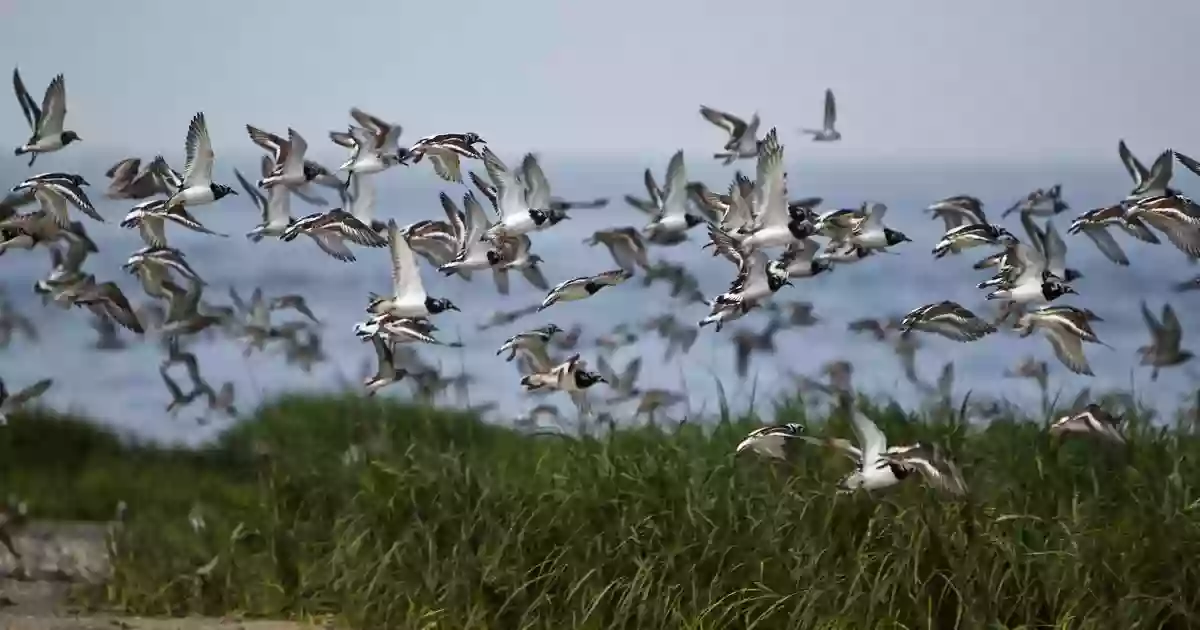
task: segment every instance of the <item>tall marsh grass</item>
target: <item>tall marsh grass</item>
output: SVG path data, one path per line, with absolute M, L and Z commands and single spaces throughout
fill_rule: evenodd
M 41 413 L 17 414 L 0 434 L 0 491 L 29 497 L 36 514 L 108 518 L 117 499 L 129 503 L 129 520 L 117 539 L 112 582 L 89 596 L 95 602 L 146 615 L 243 613 L 258 616 L 337 614 L 358 628 L 971 628 L 1010 627 L 1111 628 L 1200 628 L 1200 441 L 1189 430 L 1146 425 L 1130 412 L 1127 450 L 1048 440 L 1042 423 L 1010 418 L 970 427 L 954 409 L 913 413 L 860 401 L 894 442 L 941 442 L 956 457 L 973 491 L 956 500 L 911 483 L 876 497 L 834 495 L 832 484 L 850 462 L 808 446 L 795 449 L 791 464 L 733 456 L 732 448 L 758 421 L 725 415 L 717 425 L 623 430 L 595 438 L 531 437 L 462 414 L 354 398 L 285 398 L 264 408 L 203 452 L 168 451 L 125 443 L 85 424 Z M 790 403 L 779 406 L 777 420 L 806 423 L 811 433 L 849 435 L 846 416 Z M 188 516 L 203 514 L 204 528 L 193 529 Z

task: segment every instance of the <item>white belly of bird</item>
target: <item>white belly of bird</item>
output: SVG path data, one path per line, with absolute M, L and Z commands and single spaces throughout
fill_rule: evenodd
M 503 222 L 495 227 L 500 227 L 502 232 L 514 236 L 527 233 L 538 229 L 538 226 L 527 212 L 522 212 L 517 214 L 506 216 Z
M 179 195 L 178 199 L 182 201 L 185 205 L 193 206 L 211 203 L 215 200 L 215 196 L 209 186 L 193 186 L 182 191 Z
M 664 217 L 659 221 L 657 221 L 658 229 L 673 232 L 682 232 L 687 230 L 688 226 L 684 215 L 669 215 Z
M 792 242 L 794 238 L 786 226 L 773 226 L 758 230 L 742 241 L 742 245 L 746 247 L 762 248 L 777 247 L 785 246 Z
M 1010 290 L 1009 300 L 1022 304 L 1044 304 L 1048 303 L 1043 292 L 1041 282 L 1031 282 L 1016 286 Z
M 380 155 L 376 153 L 365 153 L 356 159 L 351 159 L 341 168 L 363 175 L 367 175 L 381 172 L 387 168 Z
M 865 249 L 871 249 L 880 250 L 888 247 L 886 235 L 882 230 L 872 230 L 859 235 L 851 239 L 851 242 Z
M 889 466 L 884 465 L 880 468 L 872 467 L 862 473 L 862 488 L 868 490 L 873 490 L 885 488 L 898 484 L 901 480 L 894 475 Z
M 62 142 L 61 135 L 55 134 L 48 137 L 39 139 L 34 143 L 25 146 L 24 149 L 31 152 L 50 152 L 60 149 L 64 146 Z

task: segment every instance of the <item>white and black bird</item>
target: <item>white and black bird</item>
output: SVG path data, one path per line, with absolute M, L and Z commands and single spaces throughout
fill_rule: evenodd
M 751 452 L 764 457 L 783 461 L 787 460 L 786 444 L 789 440 L 797 438 L 804 434 L 804 426 L 798 423 L 781 424 L 761 427 L 750 432 L 735 448 L 735 454 L 745 451 Z
M 524 375 L 520 382 L 526 391 L 553 390 L 567 392 L 579 411 L 585 415 L 590 412 L 585 391 L 597 383 L 606 383 L 605 378 L 597 372 L 588 370 L 585 363 L 578 354 L 574 354 L 558 365 L 545 372 Z
M 26 143 L 15 149 L 15 155 L 32 154 L 27 166 L 32 166 L 39 154 L 55 152 L 72 143 L 81 139 L 75 131 L 64 130 L 65 118 L 67 111 L 64 75 L 59 74 L 51 81 L 44 94 L 41 107 L 35 102 L 24 85 L 18 70 L 14 67 L 13 78 L 14 91 L 31 131 L 31 135 Z
M 661 202 L 653 216 L 652 221 L 643 228 L 643 233 L 650 242 L 659 245 L 675 245 L 685 241 L 687 230 L 705 221 L 688 212 L 688 201 L 690 196 L 684 161 L 683 151 L 679 150 L 673 155 L 668 165 L 667 174 L 662 193 Z
M 68 206 L 74 206 L 91 218 L 100 222 L 105 222 L 103 218 L 96 210 L 88 196 L 79 183 L 68 174 L 46 174 L 26 179 L 12 188 L 12 193 L 22 193 L 31 192 L 41 210 L 61 228 L 68 228 L 72 222 L 68 213 Z
M 280 236 L 281 241 L 290 242 L 301 234 L 306 234 L 314 239 L 322 251 L 343 262 L 353 262 L 357 259 L 346 245 L 346 240 L 365 247 L 380 248 L 388 245 L 388 239 L 384 237 L 350 213 L 338 207 L 327 212 L 310 214 L 297 220 L 284 230 Z
M 1048 306 L 1020 315 L 1015 328 L 1022 337 L 1026 337 L 1036 330 L 1041 330 L 1051 345 L 1056 357 L 1065 366 L 1074 373 L 1089 376 L 1094 375 L 1081 345 L 1085 342 L 1107 345 L 1098 339 L 1090 324 L 1092 317 L 1088 312 L 1071 306 Z
M 1121 429 L 1122 417 L 1113 415 L 1098 405 L 1091 403 L 1077 413 L 1063 415 L 1053 422 L 1047 432 L 1053 436 L 1082 435 L 1091 436 L 1120 445 L 1125 444 L 1127 440 Z
M 510 237 L 546 229 L 570 217 L 566 211 L 551 208 L 549 184 L 535 156 L 528 153 L 522 160 L 521 168 L 517 171 L 510 170 L 488 147 L 484 147 L 482 154 L 486 170 L 496 190 L 496 201 L 494 206 L 499 221 L 484 234 L 487 239 L 495 242 L 502 237 Z
M 955 195 L 940 200 L 927 207 L 925 211 L 931 214 L 933 219 L 941 219 L 944 223 L 947 232 L 963 225 L 988 223 L 982 201 L 976 197 L 968 195 Z
M 547 355 L 547 346 L 556 334 L 564 332 L 556 325 L 552 323 L 544 326 L 516 334 L 505 341 L 496 352 L 496 357 L 506 352 L 509 353 L 505 360 L 511 362 L 516 356 L 518 351 L 531 352 L 536 354 Z
M 824 142 L 833 142 L 841 139 L 841 134 L 835 127 L 837 115 L 835 98 L 831 89 L 826 89 L 824 97 L 824 111 L 822 127 L 819 129 L 802 129 L 801 132 L 813 136 L 813 141 Z
M 437 175 L 444 180 L 457 183 L 463 183 L 460 158 L 483 159 L 475 144 L 487 144 L 477 133 L 469 132 L 467 133 L 451 133 L 431 135 L 419 140 L 408 149 L 406 159 L 414 164 L 419 163 L 424 157 L 428 156 Z
M 708 122 L 721 128 L 728 134 L 729 138 L 723 148 L 723 152 L 714 154 L 714 158 L 723 160 L 722 164 L 727 165 L 738 159 L 758 157 L 760 151 L 757 136 L 760 119 L 756 112 L 749 123 L 731 114 L 702 105 L 699 112 Z
M 789 278 L 810 278 L 819 274 L 833 269 L 833 265 L 830 260 L 818 257 L 820 247 L 818 243 L 810 238 L 806 238 L 801 240 L 790 243 L 779 257 L 778 262 L 786 268 Z
M 359 126 L 352 126 L 347 134 L 335 135 L 339 132 L 331 133 L 331 138 L 337 143 L 353 147 L 353 155 L 338 169 L 366 175 L 380 172 L 395 165 L 404 163 L 408 151 L 398 146 L 398 140 L 402 132 L 402 126 L 385 121 L 354 106 L 349 112 Z
M 937 334 L 952 340 L 960 342 L 976 341 L 989 334 L 996 332 L 995 326 L 979 317 L 968 309 L 955 302 L 947 300 L 922 306 L 908 313 L 901 321 L 900 330 L 903 333 L 914 330 Z
M 1083 277 L 1081 271 L 1066 267 L 1066 260 L 1067 246 L 1055 228 L 1051 219 L 1047 220 L 1044 229 L 1038 227 L 1030 214 L 1024 212 L 1021 216 L 1021 222 L 1029 237 L 1030 244 L 1045 262 L 1045 269 L 1055 276 L 1068 283 Z
M 252 230 L 246 234 L 247 239 L 256 243 L 268 236 L 280 237 L 295 221 L 290 212 L 290 194 L 285 186 L 273 187 L 265 194 L 247 180 L 238 170 L 234 169 L 235 178 L 259 211 L 260 215 L 260 223 Z M 261 158 L 264 175 L 269 171 L 271 160 L 267 155 Z
M 493 245 L 482 238 L 491 225 L 482 207 L 472 191 L 468 191 L 463 198 L 463 212 L 458 209 L 449 195 L 443 192 L 440 196 L 441 203 L 453 231 L 456 244 L 456 251 L 453 259 L 437 267 L 444 275 L 493 268 L 508 262 L 503 257 L 504 249 Z
M 794 216 L 789 209 L 783 146 L 779 142 L 776 128 L 772 128 L 759 145 L 756 174 L 750 208 L 752 221 L 737 233 L 725 233 L 747 251 L 768 247 L 785 246 L 796 240 L 806 238 L 812 234 L 812 227 L 805 216 Z
M 222 237 L 229 235 L 213 231 L 206 227 L 187 211 L 185 206 L 179 205 L 168 207 L 164 199 L 154 199 L 138 204 L 128 213 L 119 225 L 124 228 L 131 229 L 137 228 L 145 245 L 152 247 L 167 247 L 165 226 L 168 221 L 199 233 Z
M 325 167 L 312 160 L 306 159 L 307 143 L 303 137 L 293 129 L 288 128 L 288 139 L 284 138 L 251 125 L 246 125 L 247 132 L 253 142 L 268 153 L 262 176 L 255 184 L 262 188 L 271 188 L 278 184 L 283 186 L 308 203 L 315 205 L 323 205 L 327 203 L 321 196 L 313 191 L 310 184 L 316 184 L 335 190 L 343 197 L 345 193 L 345 184 Z
M 1040 305 L 1047 304 L 1064 295 L 1077 293 L 1074 289 L 1048 270 L 1046 259 L 1035 249 L 1022 243 L 1015 243 L 1007 247 L 1002 255 L 1000 273 L 992 279 L 979 284 L 978 288 L 998 287 L 986 296 L 988 300 L 1000 299 L 1023 305 Z
M 453 303 L 446 299 L 430 297 L 424 289 L 415 257 L 406 237 L 401 233 L 395 221 L 391 220 L 388 224 L 388 239 L 393 284 L 391 296 L 382 296 L 371 293 L 367 312 L 378 315 L 386 313 L 400 317 L 429 317 L 449 310 L 460 311 Z
M 377 360 L 377 368 L 375 374 L 365 379 L 363 385 L 367 396 L 373 396 L 385 387 L 403 379 L 407 374 L 405 369 L 397 367 L 390 341 L 380 334 L 371 337 Z
M 956 254 L 966 249 L 985 245 L 992 246 L 1006 246 L 1017 242 L 1016 238 L 1003 227 L 987 223 L 964 223 L 956 227 L 949 229 L 933 249 L 933 253 L 936 258 L 941 258 L 950 253 Z
M 582 300 L 590 297 L 606 287 L 619 285 L 629 279 L 630 274 L 623 269 L 617 269 L 590 276 L 577 277 L 563 282 L 552 288 L 543 301 L 537 311 L 542 311 L 557 303 Z
M 931 449 L 918 444 L 907 446 L 888 446 L 886 436 L 872 420 L 858 410 L 851 414 L 851 425 L 857 446 L 844 439 L 800 436 L 801 440 L 837 449 L 854 461 L 858 466 L 837 483 L 839 490 L 846 493 L 860 490 L 873 491 L 895 486 L 916 472 L 929 486 L 954 494 L 966 494 L 967 486 L 956 466 L 935 448 Z
M 230 186 L 214 183 L 212 178 L 215 158 L 204 114 L 199 111 L 190 121 L 185 145 L 186 153 L 186 161 L 180 188 L 169 197 L 166 203 L 169 208 L 178 205 L 193 206 L 210 204 L 231 194 L 238 194 Z
M 508 271 L 518 271 L 530 285 L 542 291 L 549 291 L 549 285 L 540 267 L 543 261 L 540 256 L 531 252 L 532 243 L 530 238 L 526 233 L 516 236 L 508 236 L 501 239 L 498 247 L 501 251 L 500 257 L 504 262 L 499 266 L 493 268 L 493 276 L 497 290 L 501 295 L 509 295 L 509 282 Z
M 1124 206 L 1114 205 L 1087 211 L 1070 223 L 1067 234 L 1084 234 L 1092 241 L 1105 257 L 1119 265 L 1126 266 L 1130 265 L 1130 260 L 1109 230 L 1114 226 L 1137 239 L 1150 244 L 1158 244 L 1161 240 L 1137 217 L 1127 217 Z

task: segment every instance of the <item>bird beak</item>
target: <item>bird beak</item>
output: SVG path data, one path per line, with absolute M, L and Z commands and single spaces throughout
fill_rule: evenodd
M 1066 286 L 1066 292 L 1068 293 L 1075 294 L 1079 294 L 1074 289 L 1068 286 L 1067 288 Z
M 449 309 L 454 311 L 457 312 L 461 312 L 459 308 L 456 306 L 452 304 L 448 305 Z
M 234 189 L 230 189 L 230 194 L 237 195 L 239 195 L 239 193 L 235 190 Z

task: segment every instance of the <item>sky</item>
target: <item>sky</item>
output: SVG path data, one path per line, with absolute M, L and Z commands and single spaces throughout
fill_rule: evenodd
M 678 148 L 703 153 L 720 149 L 723 133 L 698 116 L 700 103 L 747 117 L 756 112 L 789 144 L 810 155 L 898 160 L 936 157 L 1109 159 L 1122 136 L 1140 156 L 1171 147 L 1200 154 L 1200 75 L 1189 40 L 1200 20 L 1200 3 L 1193 0 L 947 0 L 810 2 L 798 0 L 542 0 L 422 2 L 407 0 L 205 0 L 0 0 L 0 58 L 15 62 L 37 101 L 54 73 L 65 73 L 69 105 L 68 122 L 90 150 L 160 152 L 182 162 L 182 142 L 192 113 L 204 110 L 217 152 L 255 152 L 242 127 L 248 122 L 280 133 L 293 125 L 321 152 L 331 151 L 324 133 L 347 126 L 350 105 L 403 124 L 408 142 L 431 133 L 475 131 L 502 154 L 531 150 L 578 154 L 668 154 Z M 836 93 L 843 141 L 835 146 L 811 144 L 796 129 L 820 124 L 824 89 Z M 15 99 L 0 107 L 0 135 L 15 147 L 29 135 Z

